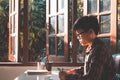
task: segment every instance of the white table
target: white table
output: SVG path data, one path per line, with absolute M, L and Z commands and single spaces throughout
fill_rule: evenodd
M 58 75 L 59 71 L 56 70 L 56 71 L 51 71 L 50 73 L 47 74 L 43 74 L 41 73 L 39 74 L 39 72 L 42 72 L 42 71 L 39 70 L 26 70 L 24 73 L 17 77 L 14 80 L 60 80 Z M 28 74 L 28 72 L 34 72 L 32 74 Z M 38 72 L 38 73 L 35 73 Z M 44 72 L 44 71 L 43 72 Z

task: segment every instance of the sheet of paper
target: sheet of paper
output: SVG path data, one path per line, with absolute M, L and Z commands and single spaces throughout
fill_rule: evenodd
M 26 71 L 28 75 L 47 75 L 51 74 L 51 72 L 46 70 L 28 70 Z

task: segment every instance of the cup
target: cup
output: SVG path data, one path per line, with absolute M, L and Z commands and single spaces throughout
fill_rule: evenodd
M 52 67 L 52 64 L 50 63 L 46 63 L 46 69 L 49 71 L 51 71 Z
M 45 69 L 45 63 L 43 62 L 37 62 L 37 70 L 41 70 Z

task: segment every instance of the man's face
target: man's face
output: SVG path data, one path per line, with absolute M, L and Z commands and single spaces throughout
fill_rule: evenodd
M 76 36 L 78 40 L 82 46 L 87 46 L 90 42 L 90 34 L 88 34 L 88 31 L 85 31 L 81 29 L 80 30 L 76 30 L 75 34 L 76 32 Z

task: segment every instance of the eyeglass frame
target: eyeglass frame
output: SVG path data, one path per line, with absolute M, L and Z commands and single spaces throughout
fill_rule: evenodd
M 76 34 L 76 37 L 79 38 L 85 33 L 87 32 L 85 31 L 82 32 L 78 34 Z

